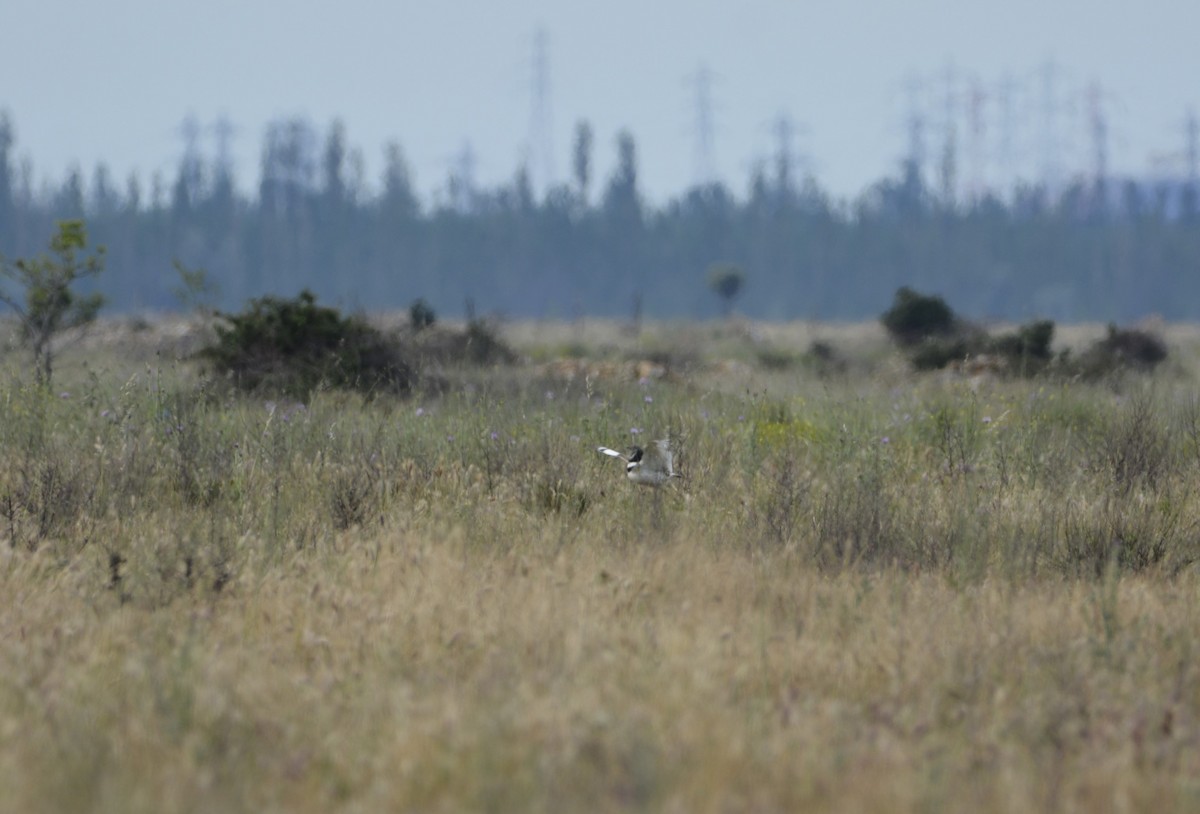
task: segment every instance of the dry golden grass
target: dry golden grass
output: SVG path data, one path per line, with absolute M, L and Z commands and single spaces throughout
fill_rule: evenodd
M 873 328 L 775 326 L 758 336 L 716 325 L 687 327 L 686 336 L 652 325 L 640 343 L 596 354 L 694 353 L 688 375 L 659 382 L 548 382 L 523 371 L 480 377 L 471 393 L 401 402 L 322 394 L 305 406 L 200 397 L 188 371 L 131 366 L 125 343 L 175 330 L 113 331 L 119 350 L 60 365 L 66 398 L 9 386 L 0 407 L 0 811 L 194 812 L 199 811 L 1193 811 L 1200 808 L 1200 571 L 1200 447 L 1189 354 L 1149 385 L 996 382 L 973 386 L 935 376 L 912 379 L 889 358 Z M 686 482 L 659 497 L 630 485 L 591 446 L 622 443 L 633 424 L 680 434 Z M 800 347 L 815 337 L 853 347 L 859 368 L 824 379 L 799 366 L 766 370 L 754 363 L 755 343 Z M 532 358 L 565 341 L 542 329 L 517 343 Z M 625 341 L 614 324 L 593 347 Z
M 755 555 L 697 540 L 587 539 L 565 547 L 552 540 L 528 540 L 497 551 L 468 546 L 452 531 L 345 541 L 349 554 L 297 556 L 242 581 L 226 596 L 182 599 L 159 609 L 117 608 L 91 590 L 80 568 L 54 573 L 36 558 L 6 564 L 0 583 L 8 605 L 0 623 L 0 788 L 5 810 L 181 811 L 482 810 L 557 811 L 640 809 L 679 811 L 1185 811 L 1200 803 L 1196 634 L 1200 621 L 1196 578 L 952 585 L 942 579 L 889 572 L 822 577 L 796 557 Z

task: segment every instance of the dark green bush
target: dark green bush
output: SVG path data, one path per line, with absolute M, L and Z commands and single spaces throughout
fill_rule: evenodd
M 756 349 L 755 356 L 759 366 L 767 370 L 784 371 L 793 367 L 801 358 L 798 354 L 788 349 L 769 346 L 764 346 Z
M 405 359 L 398 342 L 356 317 L 344 317 L 335 309 L 317 305 L 313 293 L 305 290 L 292 300 L 267 296 L 251 301 L 243 313 L 218 315 L 226 324 L 216 325 L 216 343 L 198 354 L 217 372 L 228 376 L 237 388 L 305 398 L 319 387 L 343 388 L 364 391 L 406 392 L 414 385 L 415 371 Z
M 1032 375 L 1042 371 L 1055 358 L 1051 349 L 1056 324 L 1050 320 L 1036 320 L 1020 326 L 1015 332 L 992 337 L 979 327 L 957 317 L 941 297 L 923 295 L 906 286 L 896 292 L 893 306 L 881 316 L 881 321 L 893 340 L 905 350 L 916 370 L 937 370 L 958 362 L 965 362 L 974 357 L 995 357 L 990 360 L 995 370 L 1006 370 L 1019 375 Z
M 410 323 L 413 329 L 418 331 L 433 326 L 436 322 L 437 318 L 434 309 L 422 298 L 418 298 L 412 302 L 409 308 Z
M 494 326 L 484 320 L 476 319 L 469 322 L 466 329 L 461 357 L 476 364 L 510 364 L 516 361 L 516 354 L 500 338 Z
M 1020 326 L 1015 333 L 1002 335 L 991 340 L 990 346 L 991 352 L 1001 356 L 1015 364 L 1025 361 L 1033 360 L 1042 362 L 1049 361 L 1052 357 L 1051 345 L 1055 330 L 1055 323 L 1051 320 L 1037 320 Z
M 911 347 L 931 337 L 943 337 L 954 333 L 957 323 L 954 313 L 940 296 L 923 295 L 906 286 L 897 290 L 892 307 L 881 316 L 881 322 L 893 340 L 904 347 Z
M 1110 323 L 1105 337 L 1097 341 L 1080 355 L 1077 361 L 1077 369 L 1084 377 L 1101 377 L 1120 370 L 1150 371 L 1167 358 L 1168 352 L 1165 342 L 1153 333 L 1138 329 L 1120 329 Z
M 920 342 L 909 348 L 909 359 L 916 370 L 938 370 L 948 367 L 951 363 L 963 361 L 971 352 L 968 342 L 964 338 L 956 337 L 927 337 Z

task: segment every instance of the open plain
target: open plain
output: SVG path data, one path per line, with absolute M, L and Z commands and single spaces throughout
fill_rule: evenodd
M 200 338 L 186 322 L 110 320 L 61 357 L 52 391 L 32 385 L 23 352 L 10 340 L 0 365 L 0 810 L 17 812 L 540 811 L 1170 812 L 1200 810 L 1200 338 L 1191 326 L 1165 326 L 1171 357 L 1152 374 L 1124 373 L 1098 380 L 911 371 L 877 325 L 646 324 L 636 335 L 618 323 L 517 323 L 499 329 L 522 359 L 513 366 L 440 370 L 437 385 L 402 398 L 320 391 L 304 402 L 236 395 L 186 360 Z M 594 452 L 670 436 L 683 478 L 658 491 L 626 482 L 619 463 Z M 1102 334 L 1102 325 L 1063 329 L 1068 345 Z

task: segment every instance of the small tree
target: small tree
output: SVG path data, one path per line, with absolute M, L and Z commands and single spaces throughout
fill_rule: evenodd
M 734 264 L 722 263 L 710 267 L 707 277 L 709 288 L 721 299 L 724 314 L 727 319 L 732 314 L 733 302 L 743 289 L 745 281 L 745 273 Z
M 87 237 L 83 220 L 58 221 L 58 232 L 50 241 L 50 252 L 33 259 L 20 259 L 11 264 L 0 259 L 0 275 L 23 289 L 23 295 L 14 293 L 0 286 L 0 300 L 16 312 L 22 324 L 24 342 L 32 351 L 37 381 L 49 387 L 51 380 L 55 353 L 53 341 L 61 333 L 93 323 L 105 300 L 101 294 L 81 295 L 73 289 L 78 280 L 96 276 L 103 270 L 105 249 L 101 245 L 90 255 L 86 255 Z
M 184 309 L 191 311 L 201 318 L 208 318 L 216 313 L 215 303 L 219 296 L 220 290 L 216 282 L 210 278 L 203 268 L 190 269 L 179 260 L 175 258 L 173 265 L 179 277 L 179 283 L 170 291 Z
M 411 303 L 409 309 L 410 324 L 414 330 L 419 331 L 433 326 L 437 321 L 436 313 L 430 304 L 422 298 L 418 298 Z

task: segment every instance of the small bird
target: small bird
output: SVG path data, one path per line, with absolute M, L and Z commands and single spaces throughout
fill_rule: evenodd
M 655 440 L 649 448 L 634 446 L 631 454 L 627 456 L 615 450 L 603 446 L 597 447 L 597 451 L 608 456 L 618 458 L 626 462 L 626 475 L 633 482 L 641 485 L 660 487 L 671 479 L 682 477 L 675 470 L 673 464 L 673 455 L 668 439 Z

